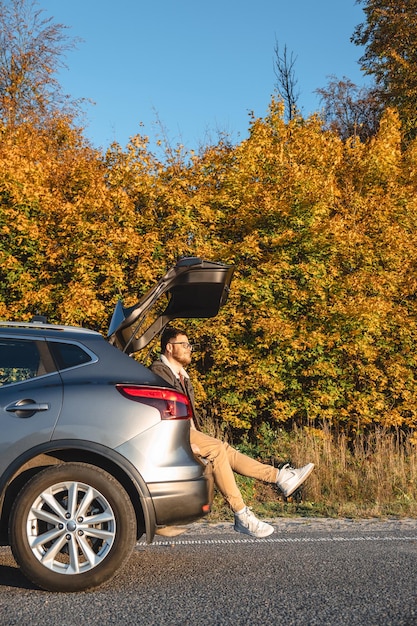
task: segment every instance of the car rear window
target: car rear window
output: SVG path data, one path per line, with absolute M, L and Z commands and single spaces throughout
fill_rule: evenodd
M 80 346 L 73 344 L 57 342 L 50 342 L 49 346 L 59 370 L 63 370 L 85 364 L 92 361 L 92 357 L 84 350 Z

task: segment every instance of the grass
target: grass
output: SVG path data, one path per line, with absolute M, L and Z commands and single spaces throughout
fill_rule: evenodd
M 259 434 L 256 446 L 243 442 L 237 446 L 241 451 L 267 463 L 290 462 L 295 468 L 311 461 L 315 463 L 315 470 L 297 494 L 287 500 L 281 496 L 274 486 L 236 475 L 237 481 L 247 505 L 253 508 L 254 512 L 265 518 L 290 516 L 369 518 L 400 517 L 417 517 L 417 439 L 402 432 L 390 432 L 380 429 L 350 438 L 343 434 L 335 435 L 325 424 L 321 429 L 313 428 L 294 429 L 291 433 L 273 431 L 270 427 L 264 426 Z M 217 492 L 208 521 L 232 520 L 232 513 Z

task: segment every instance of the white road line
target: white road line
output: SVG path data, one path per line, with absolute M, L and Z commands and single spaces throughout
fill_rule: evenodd
M 338 536 L 314 537 L 270 537 L 257 539 L 249 537 L 245 537 L 233 539 L 184 539 L 158 540 L 151 544 L 147 544 L 145 540 L 137 542 L 136 546 L 145 546 L 149 547 L 168 546 L 178 545 L 182 546 L 187 545 L 215 545 L 251 543 L 320 543 L 343 542 L 362 542 L 366 541 L 377 542 L 417 541 L 417 536 L 379 536 L 362 536 L 358 537 Z

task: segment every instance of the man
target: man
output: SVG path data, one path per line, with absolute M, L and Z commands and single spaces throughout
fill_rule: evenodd
M 288 464 L 279 470 L 275 467 L 263 464 L 241 453 L 224 442 L 200 431 L 201 421 L 195 406 L 193 386 L 185 369 L 190 363 L 192 348 L 185 333 L 172 327 L 167 327 L 163 333 L 161 339 L 161 358 L 152 364 L 151 370 L 169 383 L 175 388 L 189 397 L 193 413 L 190 435 L 192 451 L 212 463 L 214 482 L 228 503 L 234 513 L 234 530 L 258 538 L 267 536 L 274 532 L 273 526 L 259 520 L 245 504 L 235 480 L 234 472 L 249 477 L 276 484 L 286 497 L 290 496 L 306 479 L 312 472 L 314 464 L 310 463 L 299 469 L 290 468 Z

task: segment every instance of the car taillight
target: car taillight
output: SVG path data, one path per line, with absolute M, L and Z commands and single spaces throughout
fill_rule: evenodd
M 162 420 L 190 419 L 192 416 L 191 406 L 187 396 L 177 391 L 165 388 L 149 387 L 119 384 L 115 386 L 119 392 L 128 399 L 142 403 L 153 407 L 159 410 Z

